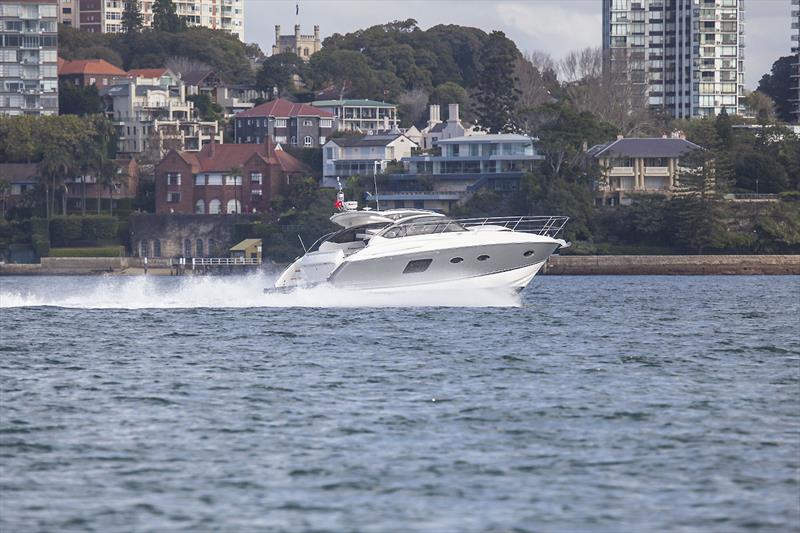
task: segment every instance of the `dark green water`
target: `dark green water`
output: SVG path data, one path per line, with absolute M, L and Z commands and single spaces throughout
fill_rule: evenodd
M 0 531 L 588 531 L 792 531 L 800 524 L 800 277 L 537 277 L 518 307 L 307 307 L 315 305 L 382 305 L 327 292 L 269 298 L 259 293 L 263 279 L 0 278 Z M 515 303 L 466 294 L 450 304 Z

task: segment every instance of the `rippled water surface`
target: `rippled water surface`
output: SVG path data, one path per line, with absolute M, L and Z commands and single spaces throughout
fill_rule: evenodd
M 392 302 L 327 292 L 272 296 L 260 294 L 263 278 L 5 278 L 0 286 L 0 531 L 459 531 L 676 531 L 797 530 L 800 523 L 800 281 L 797 277 L 537 277 L 519 302 L 505 295 L 461 294 L 446 302 L 433 295 L 402 295 L 395 302 L 423 307 L 391 307 Z

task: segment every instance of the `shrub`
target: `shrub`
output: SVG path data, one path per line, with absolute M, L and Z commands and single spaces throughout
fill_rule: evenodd
M 117 239 L 118 222 L 116 218 L 105 215 L 94 215 L 82 218 L 82 223 L 81 240 L 90 242 L 111 241 Z
M 62 216 L 52 218 L 49 225 L 50 233 L 50 239 L 53 245 L 62 246 L 69 242 L 81 240 L 82 236 L 82 222 L 80 217 L 76 216 Z

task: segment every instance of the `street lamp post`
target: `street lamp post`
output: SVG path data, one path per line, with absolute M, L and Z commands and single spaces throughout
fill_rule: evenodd
M 380 163 L 380 161 L 376 160 L 375 162 L 374 160 L 373 171 L 373 176 L 375 196 L 376 206 L 376 210 L 380 211 L 379 207 L 379 203 L 377 187 L 377 168 Z

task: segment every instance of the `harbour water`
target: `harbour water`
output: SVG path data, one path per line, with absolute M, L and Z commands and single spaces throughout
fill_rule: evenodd
M 461 294 L 444 301 L 435 295 L 403 295 L 391 301 L 321 290 L 292 295 L 262 295 L 268 280 L 255 276 L 244 278 L 0 278 L 0 531 L 574 531 L 797 531 L 800 516 L 800 277 L 760 276 L 705 277 L 537 277 L 519 301 L 508 295 Z

